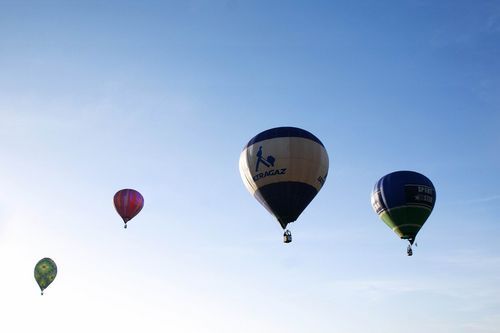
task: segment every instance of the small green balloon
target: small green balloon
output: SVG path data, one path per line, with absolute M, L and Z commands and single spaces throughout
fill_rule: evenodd
M 34 271 L 34 275 L 35 279 L 39 286 L 41 290 L 41 294 L 43 295 L 43 291 L 53 282 L 57 274 L 57 267 L 55 263 L 52 259 L 48 258 L 42 258 L 36 265 Z

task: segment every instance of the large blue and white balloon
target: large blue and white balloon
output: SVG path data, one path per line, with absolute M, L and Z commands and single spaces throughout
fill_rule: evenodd
M 250 140 L 243 150 L 240 156 L 239 167 L 242 179 L 247 189 L 278 221 L 284 230 L 289 223 L 295 221 L 317 194 L 325 183 L 328 173 L 329 161 L 327 152 L 323 144 L 316 136 L 305 130 L 293 127 L 278 127 L 260 133 Z

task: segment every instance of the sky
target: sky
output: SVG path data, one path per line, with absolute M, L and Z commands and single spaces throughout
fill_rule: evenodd
M 498 250 L 500 187 L 500 4 L 496 1 L 268 1 L 218 0 L 151 1 L 0 1 L 0 245 L 1 325 L 9 332 L 52 332 L 241 332 L 445 333 L 498 332 L 500 324 L 500 257 Z M 294 242 L 284 245 L 280 225 L 245 189 L 238 171 L 239 154 L 246 143 L 259 132 L 278 126 L 296 126 L 312 132 L 324 143 L 330 158 L 329 177 L 320 193 L 291 227 Z M 415 170 L 429 177 L 436 187 L 437 199 L 434 211 L 418 235 L 413 257 L 406 257 L 406 245 L 375 215 L 370 204 L 370 193 L 377 179 L 395 170 Z M 146 198 L 143 211 L 125 229 L 111 202 L 115 191 L 133 187 Z M 35 263 L 43 257 L 51 257 L 58 265 L 58 276 L 42 297 L 32 274 Z

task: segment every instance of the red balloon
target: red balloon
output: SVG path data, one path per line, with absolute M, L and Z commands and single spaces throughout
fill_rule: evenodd
M 144 199 L 142 195 L 138 191 L 131 189 L 123 189 L 114 194 L 114 202 L 115 208 L 117 212 L 122 218 L 125 224 L 125 228 L 127 227 L 126 223 L 133 218 L 142 210 L 144 203 Z

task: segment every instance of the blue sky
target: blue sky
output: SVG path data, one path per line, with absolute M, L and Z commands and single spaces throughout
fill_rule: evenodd
M 500 324 L 500 257 L 498 247 L 500 192 L 500 60 L 500 5 L 494 1 L 334 1 L 108 1 L 0 1 L 0 138 L 2 142 L 0 172 L 0 272 L 2 326 L 15 333 L 35 329 L 44 332 L 81 332 L 109 330 L 127 332 L 393 332 L 497 332 Z M 292 228 L 294 243 L 283 245 L 280 226 L 246 191 L 238 171 L 238 157 L 245 143 L 256 134 L 274 126 L 297 126 L 312 132 L 323 141 L 331 159 L 329 177 L 323 189 Z M 419 234 L 414 257 L 405 257 L 405 245 L 380 221 L 369 205 L 371 188 L 382 175 L 401 169 L 415 170 L 432 179 L 438 193 L 434 212 Z M 125 230 L 111 203 L 114 193 L 124 187 L 137 188 L 145 197 L 145 208 Z M 56 260 L 59 275 L 42 298 L 33 277 L 34 264 L 45 255 Z

